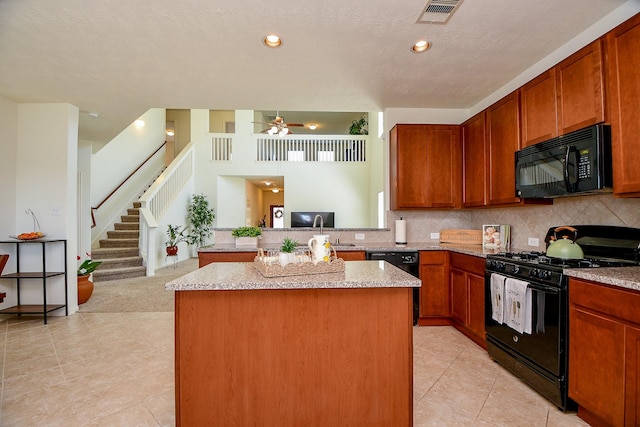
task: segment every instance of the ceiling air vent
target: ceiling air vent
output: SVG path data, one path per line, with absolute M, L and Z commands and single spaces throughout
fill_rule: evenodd
M 453 14 L 459 7 L 463 0 L 430 0 L 423 9 L 416 23 L 433 24 L 446 24 Z

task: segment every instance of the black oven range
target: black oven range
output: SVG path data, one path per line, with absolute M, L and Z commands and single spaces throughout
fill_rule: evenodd
M 574 225 L 577 232 L 577 242 L 584 251 L 584 259 L 565 259 L 549 257 L 541 252 L 505 252 L 487 256 L 485 275 L 485 318 L 487 349 L 492 358 L 556 405 L 560 410 L 573 410 L 577 407 L 568 395 L 568 278 L 564 273 L 564 268 L 590 268 L 636 266 L 640 265 L 640 229 L 614 226 L 584 225 Z M 550 227 L 545 239 L 548 245 L 556 227 Z

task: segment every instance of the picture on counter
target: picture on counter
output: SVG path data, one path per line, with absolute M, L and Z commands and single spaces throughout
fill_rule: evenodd
M 483 248 L 488 249 L 507 249 L 510 244 L 510 226 L 505 224 L 501 225 L 494 224 L 496 225 L 483 225 L 482 230 Z

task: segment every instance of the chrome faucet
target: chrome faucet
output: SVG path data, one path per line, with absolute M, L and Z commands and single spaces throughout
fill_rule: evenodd
M 319 214 L 318 214 L 314 217 L 313 228 L 317 227 L 316 226 L 316 222 L 319 217 L 320 220 L 320 233 L 322 236 L 323 232 L 323 217 Z

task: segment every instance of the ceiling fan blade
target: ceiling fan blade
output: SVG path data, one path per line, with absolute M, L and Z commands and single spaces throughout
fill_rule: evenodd
M 289 127 L 304 127 L 304 124 L 296 123 L 287 123 L 286 125 Z

